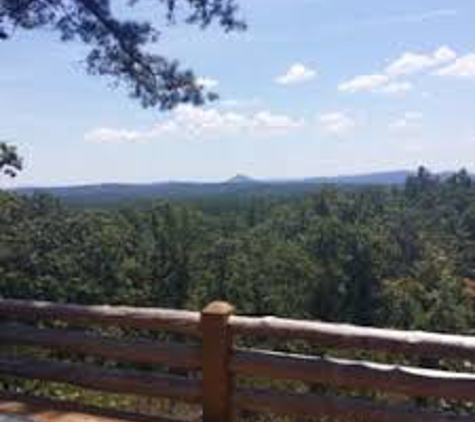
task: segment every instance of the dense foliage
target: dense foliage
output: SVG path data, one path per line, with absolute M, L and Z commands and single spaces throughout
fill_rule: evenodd
M 359 324 L 467 333 L 472 325 L 472 298 L 475 282 L 475 185 L 465 171 L 443 178 L 434 176 L 422 168 L 401 187 L 354 187 L 350 189 L 323 187 L 304 197 L 283 199 L 260 197 L 221 202 L 217 199 L 201 202 L 177 203 L 158 202 L 150 206 L 99 209 L 67 207 L 51 197 L 39 195 L 28 198 L 5 193 L 0 194 L 0 293 L 6 297 L 45 299 L 67 302 L 124 304 L 198 309 L 213 299 L 224 299 L 234 303 L 240 313 L 267 314 L 350 322 Z
M 10 145 L 4 142 L 0 142 L 0 176 L 5 175 L 11 177 L 15 177 L 18 171 L 22 170 L 22 160 L 18 154 L 15 146 Z

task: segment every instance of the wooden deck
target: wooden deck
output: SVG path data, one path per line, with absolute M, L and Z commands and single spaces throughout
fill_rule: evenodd
M 25 418 L 25 421 L 38 422 L 175 422 L 177 420 L 160 417 L 153 417 L 129 413 L 110 410 L 106 410 L 84 406 L 73 403 L 65 403 L 43 399 L 12 395 L 0 395 L 0 415 L 13 415 L 19 417 Z

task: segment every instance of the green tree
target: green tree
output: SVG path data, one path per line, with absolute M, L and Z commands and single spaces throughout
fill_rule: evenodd
M 238 17 L 238 8 L 234 0 L 163 0 L 155 2 L 157 9 L 161 8 L 164 12 L 166 22 L 160 29 L 149 22 L 119 17 L 117 11 L 110 0 L 0 0 L 0 40 L 10 40 L 19 30 L 31 30 L 46 29 L 56 32 L 63 42 L 79 41 L 89 49 L 84 61 L 87 71 L 93 75 L 108 76 L 116 84 L 124 84 L 127 88 L 130 96 L 139 100 L 144 107 L 157 106 L 163 109 L 170 109 L 181 103 L 201 104 L 205 101 L 216 97 L 214 93 L 205 94 L 203 86 L 198 83 L 192 71 L 187 69 L 181 69 L 178 62 L 151 52 L 148 47 L 159 40 L 161 33 L 166 29 L 166 25 L 174 24 L 179 21 L 205 28 L 215 22 L 226 31 L 245 29 L 245 24 Z M 125 2 L 131 8 L 143 2 L 139 0 Z
M 431 251 L 427 257 L 415 267 L 413 276 L 400 279 L 386 280 L 383 284 L 383 307 L 385 315 L 385 324 L 404 329 L 419 329 L 431 331 L 454 333 L 463 333 L 469 329 L 473 320 L 472 305 L 469 297 L 465 291 L 462 280 L 454 274 L 450 264 L 440 251 Z
M 0 173 L 11 177 L 15 177 L 18 171 L 22 170 L 22 160 L 18 155 L 16 147 L 9 145 L 4 142 L 0 142 Z
M 290 242 L 264 232 L 238 235 L 232 239 L 219 238 L 200 256 L 199 267 L 194 274 L 193 288 L 189 295 L 190 305 L 197 309 L 212 300 L 227 300 L 234 304 L 240 312 L 255 315 L 305 316 L 308 287 L 316 277 L 315 265 L 302 247 L 294 242 Z

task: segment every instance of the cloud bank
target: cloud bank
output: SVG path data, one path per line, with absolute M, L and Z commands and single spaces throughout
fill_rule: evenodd
M 148 142 L 163 139 L 184 139 L 188 140 L 199 139 L 211 139 L 237 135 L 272 136 L 286 134 L 303 126 L 304 120 L 285 115 L 264 110 L 248 114 L 195 107 L 188 105 L 184 105 L 177 108 L 168 118 L 161 121 L 151 128 L 144 130 L 137 130 L 119 129 L 104 127 L 94 129 L 85 134 L 86 141 L 107 143 L 114 142 Z
M 465 56 L 459 58 L 456 52 L 448 46 L 441 46 L 432 52 L 425 54 L 409 51 L 403 53 L 397 58 L 385 66 L 384 70 L 380 72 L 364 75 L 358 75 L 346 81 L 341 82 L 338 87 L 339 92 L 352 93 L 369 92 L 395 95 L 405 93 L 414 89 L 413 85 L 410 81 L 401 79 L 439 68 L 435 73 L 441 76 L 475 77 L 475 54 Z

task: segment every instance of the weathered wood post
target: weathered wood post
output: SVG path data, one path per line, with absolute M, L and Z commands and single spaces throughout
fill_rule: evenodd
M 229 364 L 232 347 L 232 336 L 228 321 L 229 317 L 234 313 L 234 307 L 226 302 L 212 302 L 201 311 L 202 347 L 203 394 L 203 422 L 230 422 L 232 418 L 232 394 L 233 382 Z

